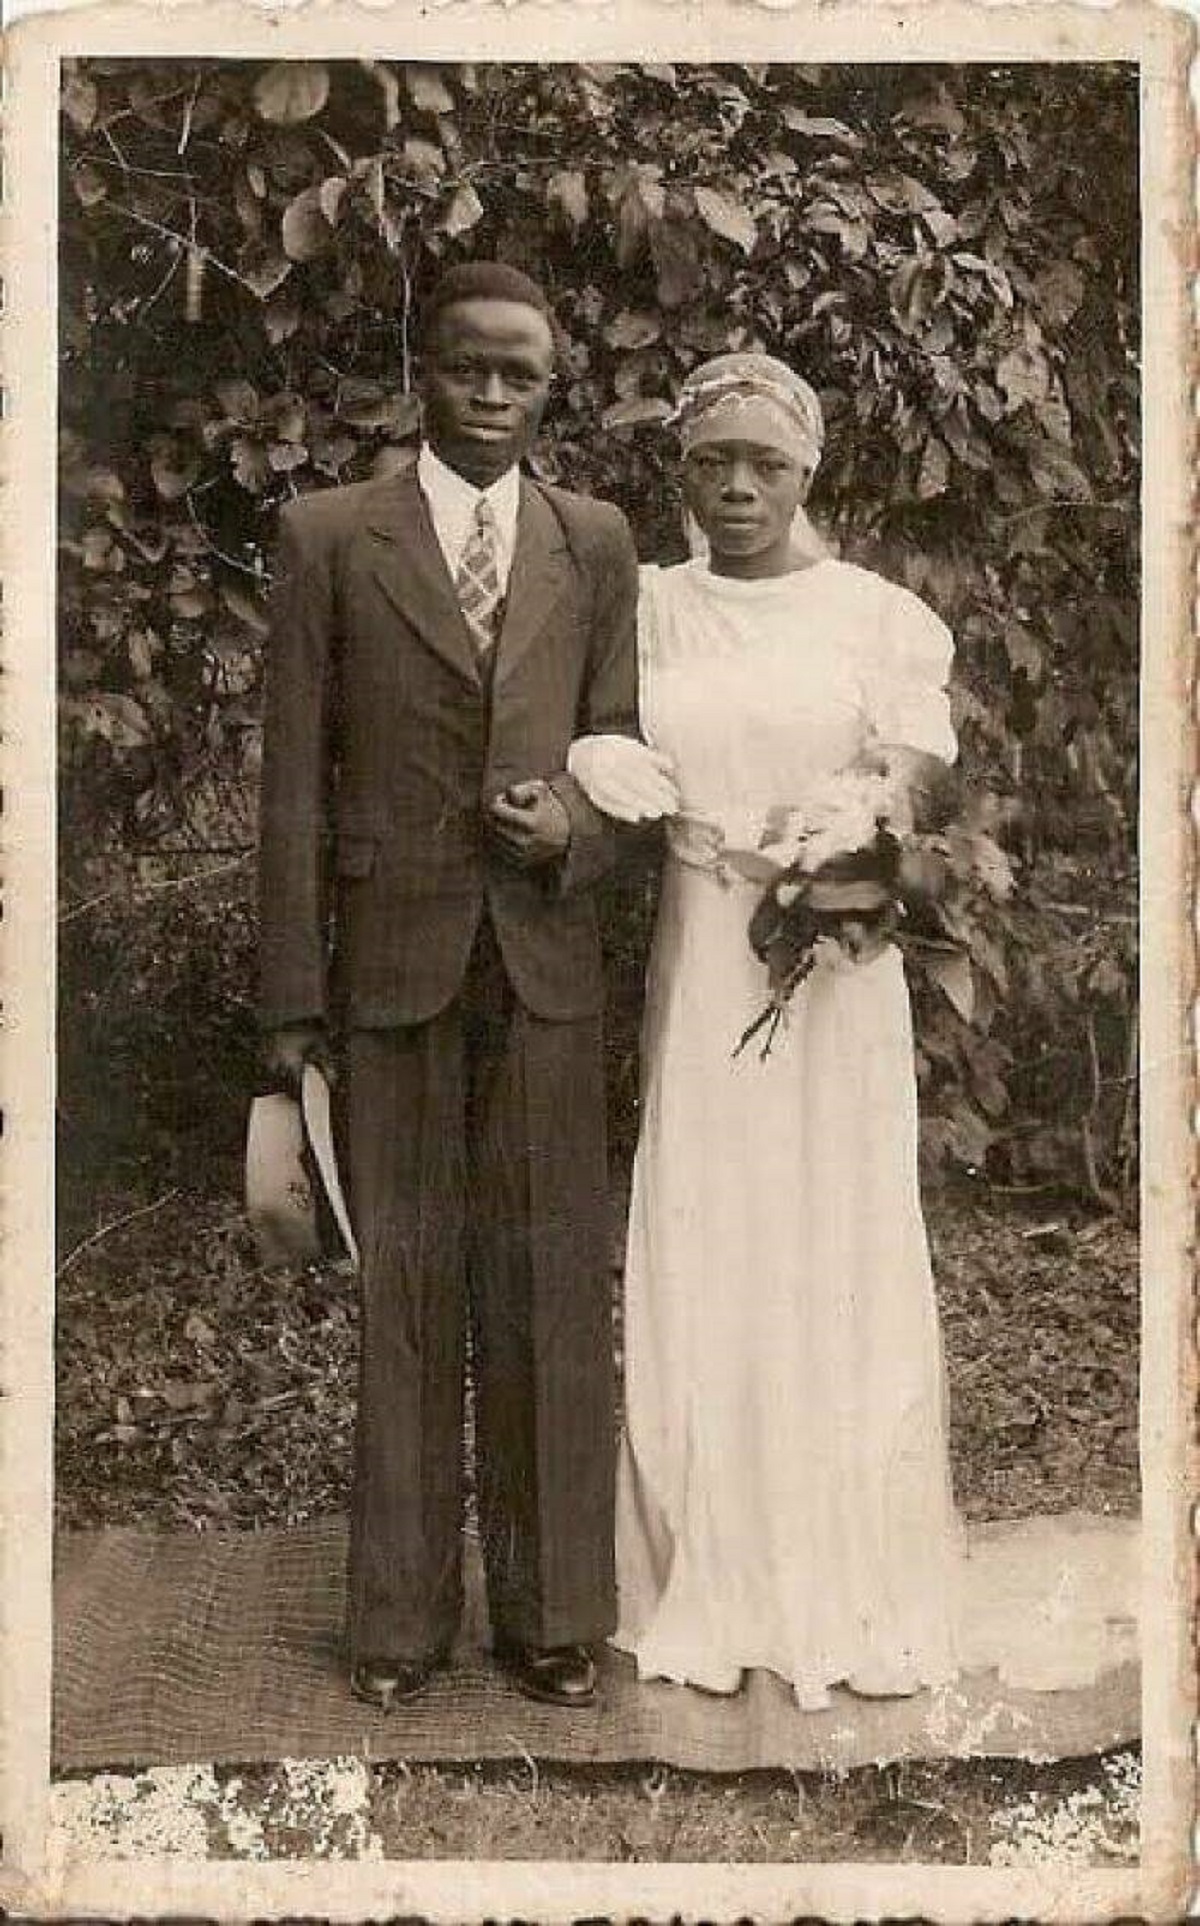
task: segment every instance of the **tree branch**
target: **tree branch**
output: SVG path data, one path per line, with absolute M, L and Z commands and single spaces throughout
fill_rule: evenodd
M 234 859 L 203 870 L 194 871 L 183 877 L 169 878 L 131 884 L 121 883 L 60 913 L 58 921 L 63 926 L 108 901 L 124 894 L 127 887 L 133 895 L 149 895 L 186 887 L 193 883 L 208 881 L 243 867 L 253 858 L 254 850 L 248 851 Z
M 187 236 L 132 209 L 110 202 L 106 204 L 112 213 L 175 243 L 181 250 L 189 248 L 192 244 Z M 216 270 L 254 295 L 256 301 L 262 301 L 258 291 L 245 277 L 214 254 L 205 249 L 205 258 Z
M 158 1211 L 178 1195 L 178 1187 L 173 1187 L 151 1203 L 127 1212 L 104 1224 L 77 1245 L 57 1267 L 55 1273 L 56 1281 L 64 1277 L 84 1254 L 116 1231 L 136 1220 Z

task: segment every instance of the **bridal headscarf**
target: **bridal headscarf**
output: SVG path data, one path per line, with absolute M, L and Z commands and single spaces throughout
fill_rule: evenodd
M 812 473 L 819 463 L 824 441 L 824 423 L 819 400 L 810 385 L 783 362 L 762 352 L 739 352 L 716 357 L 693 370 L 681 387 L 674 416 L 684 454 L 706 443 L 735 440 L 777 448 Z M 807 555 L 822 556 L 828 552 L 801 505 L 793 522 L 793 545 Z M 706 552 L 704 537 L 691 516 L 686 517 L 689 546 L 694 556 Z
M 811 471 L 818 465 L 824 439 L 824 425 L 819 400 L 809 384 L 782 361 L 762 353 L 744 352 L 722 355 L 695 368 L 681 387 L 675 414 L 685 455 L 698 445 L 724 440 L 741 440 L 778 448 Z

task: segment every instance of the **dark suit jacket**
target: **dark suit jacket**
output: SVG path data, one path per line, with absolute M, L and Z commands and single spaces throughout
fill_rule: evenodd
M 487 905 L 514 990 L 534 1015 L 560 1021 L 593 1014 L 603 998 L 600 956 L 590 887 L 613 862 L 613 830 L 564 770 L 568 745 L 578 732 L 636 730 L 636 559 L 627 524 L 616 508 L 522 478 L 514 557 L 489 698 L 416 475 L 414 467 L 395 477 L 311 494 L 283 510 L 268 649 L 261 810 L 261 1007 L 268 1025 L 322 1018 L 369 1026 L 424 1021 L 446 1006 L 460 988 L 476 929 Z M 505 863 L 484 837 L 484 805 L 511 781 L 548 778 L 571 818 L 568 856 L 548 871 L 522 873 Z

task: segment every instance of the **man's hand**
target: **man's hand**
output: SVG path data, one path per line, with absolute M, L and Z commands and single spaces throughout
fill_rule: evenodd
M 493 836 L 508 860 L 520 869 L 531 869 L 545 866 L 564 856 L 570 843 L 571 823 L 565 807 L 546 782 L 539 778 L 512 784 L 492 801 L 490 808 L 490 825 Z
M 298 1095 L 305 1065 L 311 1062 L 320 1070 L 332 1087 L 336 1080 L 336 1070 L 327 1034 L 323 1025 L 314 1023 L 281 1027 L 270 1032 L 266 1041 L 264 1052 L 267 1071 L 291 1094 Z

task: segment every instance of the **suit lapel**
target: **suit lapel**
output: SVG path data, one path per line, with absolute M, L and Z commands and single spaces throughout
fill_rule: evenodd
M 413 465 L 380 489 L 367 521 L 372 569 L 379 586 L 400 615 L 436 653 L 478 689 L 481 679 L 471 639 Z
M 515 547 L 495 668 L 495 685 L 498 690 L 516 674 L 523 660 L 542 631 L 571 579 L 570 554 L 560 521 L 544 495 L 522 475 Z

